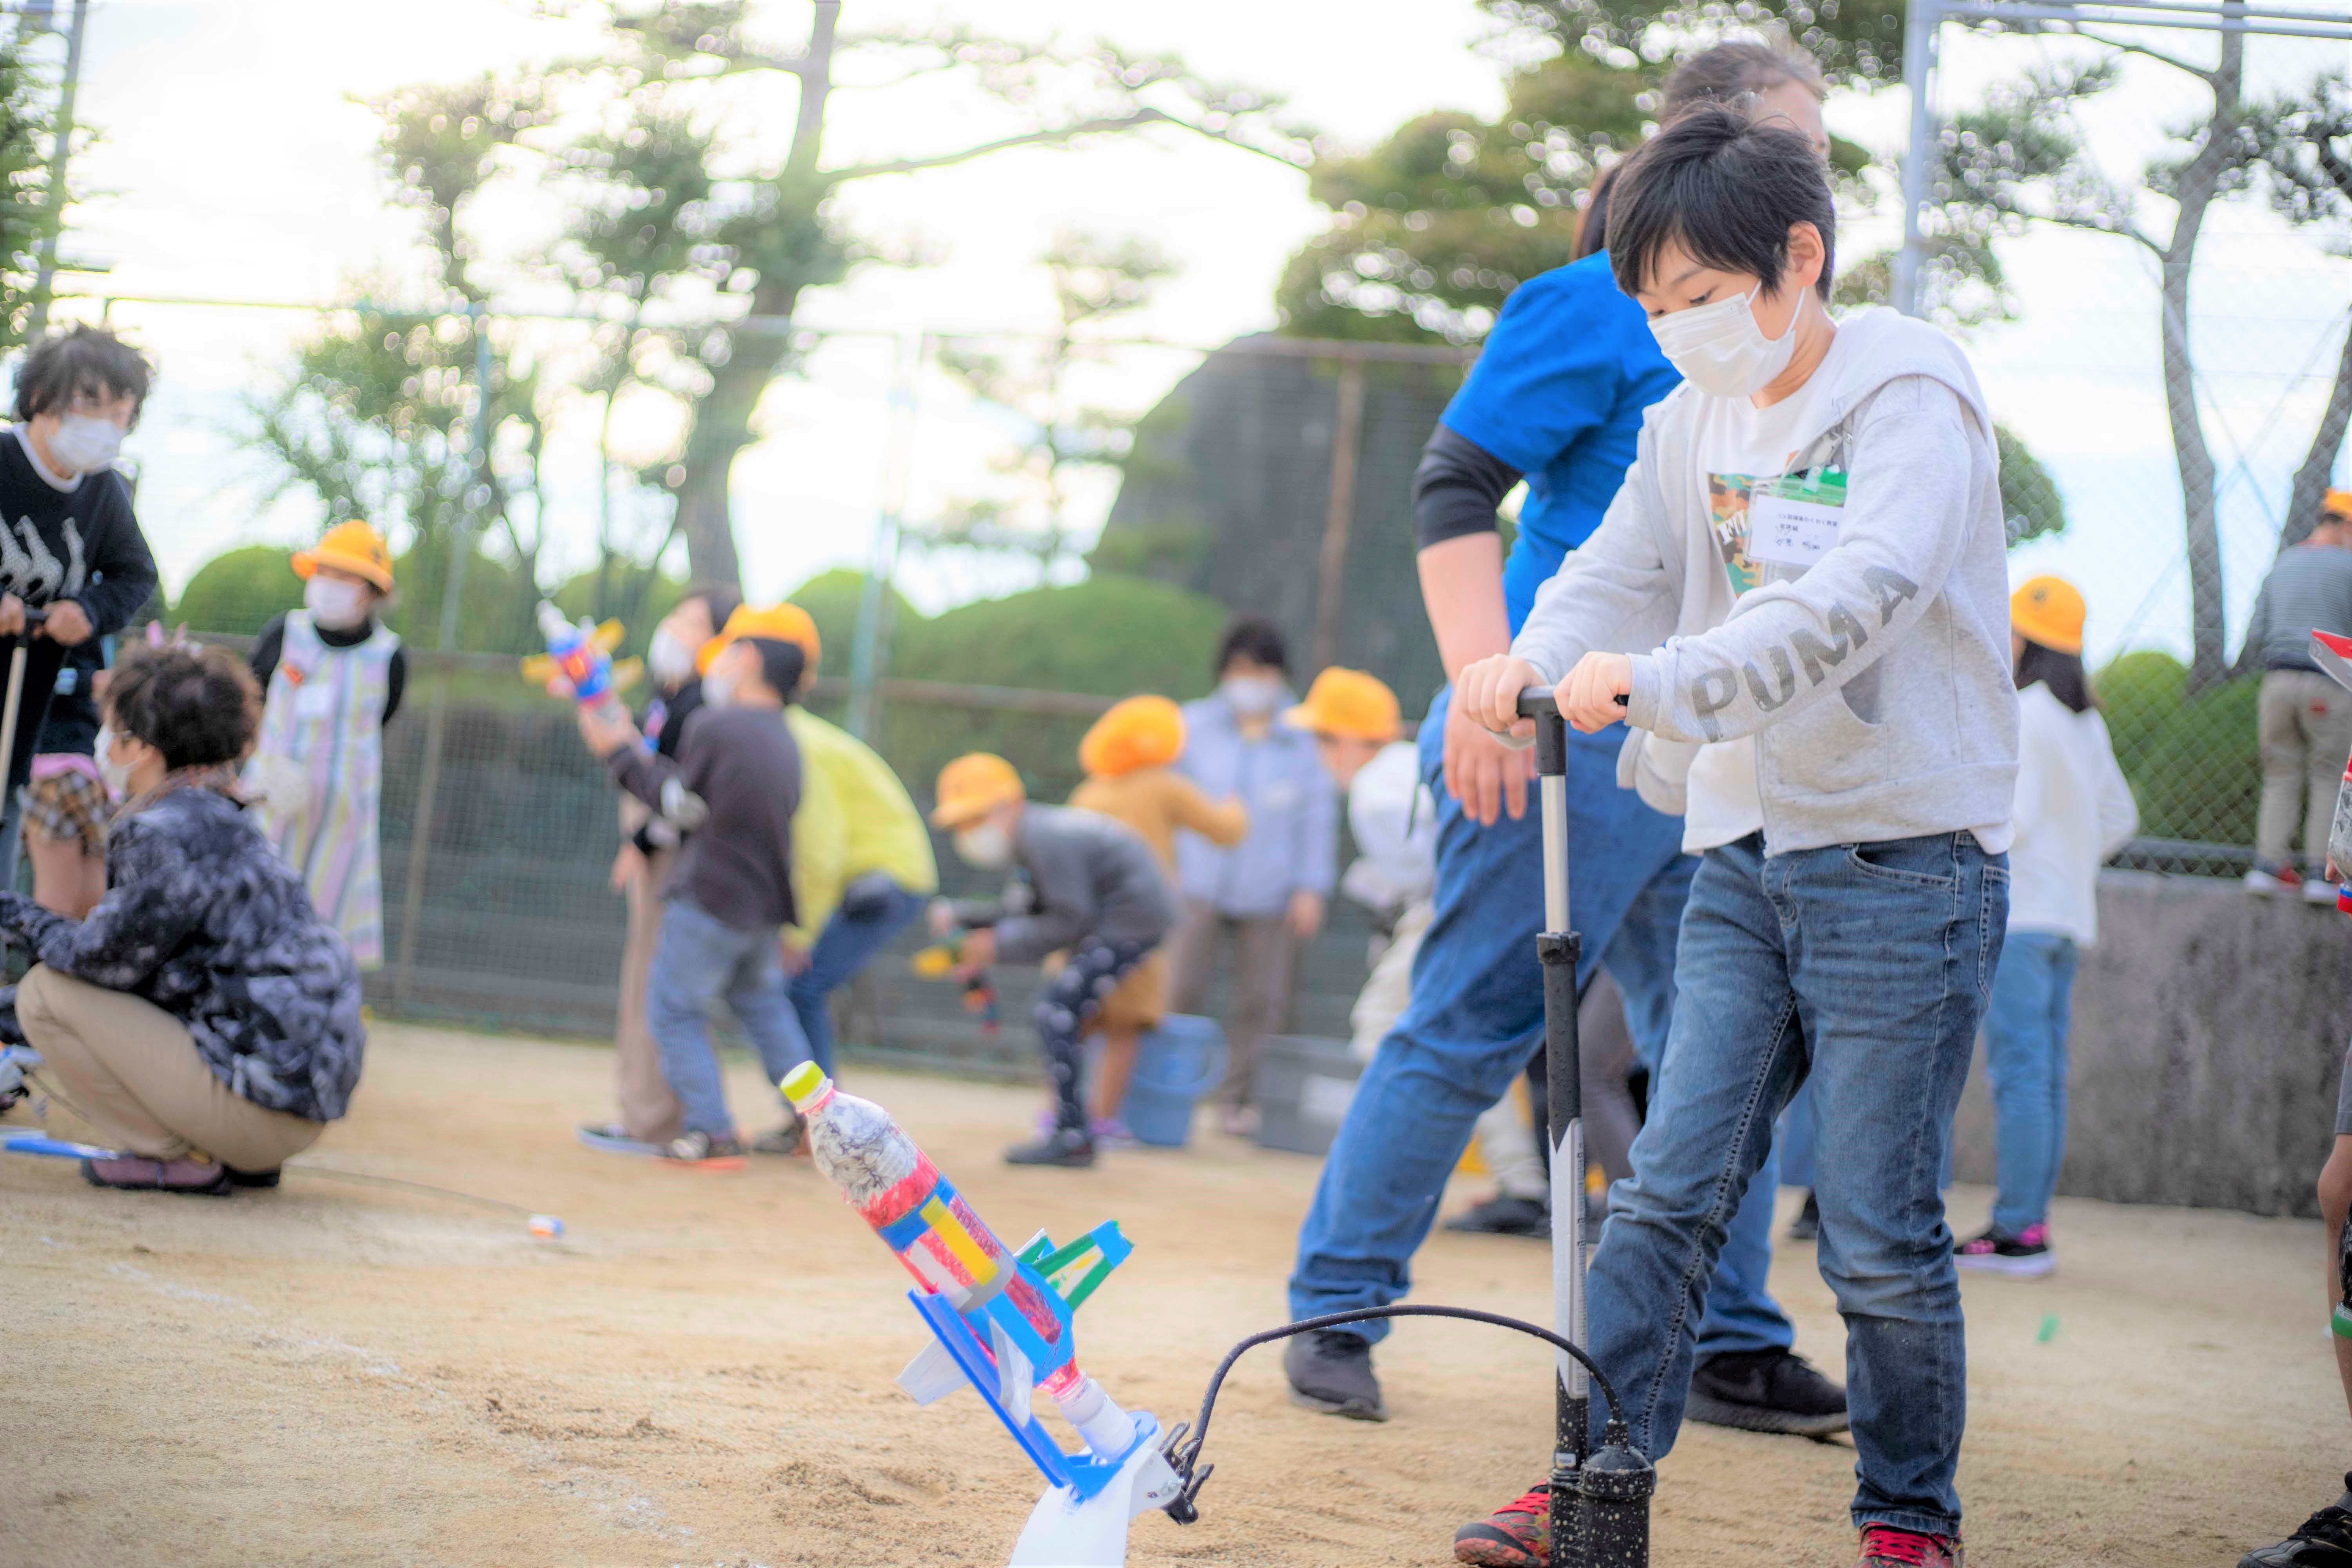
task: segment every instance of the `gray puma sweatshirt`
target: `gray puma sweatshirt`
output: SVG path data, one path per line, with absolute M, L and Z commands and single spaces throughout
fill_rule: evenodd
M 1541 591 L 1512 649 L 1554 684 L 1589 650 L 1633 655 L 1627 721 L 1635 731 L 1620 761 L 1620 779 L 1659 810 L 1680 814 L 1690 761 L 1699 745 L 1754 734 L 1768 854 L 1978 828 L 1992 851 L 2005 847 L 2017 763 L 2019 719 L 2011 668 L 2005 539 L 1990 418 L 1966 355 L 1943 331 L 1885 310 L 1870 310 L 1839 322 L 1843 368 L 1820 428 L 1799 432 L 1797 472 L 1829 467 L 1847 476 L 1835 543 L 1799 574 L 1760 584 L 1735 600 L 1712 530 L 1704 474 L 1690 447 L 1703 392 L 1686 382 L 1647 412 L 1635 461 L 1600 527 Z

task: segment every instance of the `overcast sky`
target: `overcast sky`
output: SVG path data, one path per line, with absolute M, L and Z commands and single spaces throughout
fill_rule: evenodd
M 416 276 L 414 216 L 385 205 L 366 99 L 408 82 L 458 79 L 582 42 L 503 0 L 100 0 L 86 47 L 80 113 L 100 136 L 75 179 L 89 195 L 67 253 L 112 266 L 100 288 L 123 295 L 312 303 L 348 299 L 367 281 Z M 1285 260 L 1321 222 L 1300 174 L 1174 132 L 1069 152 L 1017 152 L 949 171 L 859 184 L 845 204 L 856 228 L 922 247 L 937 264 L 913 270 L 871 268 L 804 303 L 803 320 L 847 332 L 765 400 L 760 441 L 737 464 L 734 497 L 750 589 L 781 595 L 824 566 L 865 560 L 882 484 L 891 332 L 1042 328 L 1053 316 L 1036 252 L 1064 225 L 1149 235 L 1183 268 L 1132 331 L 1200 346 L 1273 325 L 1272 289 Z M 2052 465 L 2075 519 L 2070 537 L 2018 552 L 2017 571 L 2066 571 L 2090 592 L 2094 650 L 2185 641 L 2186 590 L 2157 361 L 2153 267 L 2134 246 L 2098 237 L 2048 233 L 2009 247 L 2023 320 L 1970 340 L 1996 412 Z M 1204 70 L 1286 92 L 1297 113 L 1347 142 L 1367 144 L 1413 114 L 1442 106 L 1491 112 L 1502 100 L 1495 65 L 1470 48 L 1486 26 L 1469 0 L 1366 0 L 1346 10 L 1221 0 L 1149 7 L 1043 0 L 963 9 L 851 0 L 845 26 L 944 15 L 1181 51 Z M 2234 604 L 2252 599 L 2285 480 L 2307 439 L 2352 298 L 2352 265 L 2242 205 L 2213 222 L 2194 301 L 2216 447 L 2234 468 L 2226 506 Z M 114 318 L 156 352 L 165 375 L 133 448 L 143 465 L 142 513 L 172 585 L 228 543 L 306 537 L 317 509 L 296 499 L 263 509 L 255 465 L 236 448 L 236 397 L 278 373 L 308 318 L 291 311 L 121 303 Z M 929 381 L 913 442 L 909 511 L 919 516 L 983 487 L 1007 427 Z M 843 98 L 828 132 L 834 157 L 901 155 L 959 144 L 970 128 L 953 97 Z M 2096 145 L 2126 174 L 2196 99 L 2178 74 L 2148 66 L 2084 117 Z M 550 457 L 558 499 L 549 556 L 562 570 L 586 563 L 593 549 L 597 470 L 590 416 L 561 423 Z M 2050 43 L 1948 43 L 1947 104 L 2051 54 Z M 1018 584 L 1018 574 L 949 560 L 916 564 L 908 582 L 926 608 Z M 1832 125 L 1875 147 L 1893 147 L 1906 113 L 1900 89 L 1833 101 Z M 1126 356 L 1105 391 L 1139 411 L 1195 362 L 1181 352 Z M 2281 80 L 2341 47 L 2255 40 L 2256 79 Z M 782 43 L 805 27 L 805 5 L 772 0 L 764 15 Z M 499 216 L 499 238 L 523 246 L 539 219 L 521 202 Z M 1849 228 L 1841 253 L 1854 258 L 1886 241 L 1889 218 Z M 2161 232 L 2169 214 L 2149 199 L 2147 221 Z

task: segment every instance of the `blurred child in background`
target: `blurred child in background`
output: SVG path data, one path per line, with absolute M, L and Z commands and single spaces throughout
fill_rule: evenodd
M 622 786 L 658 809 L 675 784 L 700 800 L 705 819 L 688 835 L 662 890 L 665 902 L 659 938 L 648 974 L 647 1018 L 667 1080 L 680 1103 L 682 1131 L 661 1150 L 661 1157 L 683 1165 L 721 1170 L 741 1168 L 744 1149 L 731 1117 L 709 1032 L 709 1011 L 723 998 L 753 1044 L 770 1084 L 808 1058 L 806 1043 L 788 1001 L 778 932 L 795 919 L 791 825 L 802 794 L 802 762 L 783 719 L 783 709 L 800 686 L 804 658 L 776 610 L 745 607 L 731 615 L 715 651 L 704 649 L 701 706 L 688 719 L 675 759 L 645 749 L 639 731 L 626 717 L 601 704 L 581 704 L 576 712 L 582 736 Z
M 2079 591 L 2061 578 L 2041 575 L 2021 585 L 2010 600 L 2020 726 L 2007 931 L 1983 1023 L 1988 1081 L 1995 1112 L 1997 1189 L 1990 1228 L 1955 1247 L 1959 1267 L 2030 1277 L 2047 1275 L 2053 1266 L 2046 1224 L 2064 1148 L 2071 993 L 2080 952 L 2096 940 L 2096 871 L 2137 830 L 2138 816 L 2080 659 L 2086 607 Z
M 785 933 L 784 964 L 791 973 L 790 996 L 814 1059 L 829 1077 L 836 1074 L 831 997 L 917 917 L 938 887 L 937 866 L 922 816 L 890 766 L 866 744 L 794 702 L 785 717 L 803 763 L 803 805 L 793 826 L 800 920 L 796 931 Z M 779 632 L 804 653 L 803 692 L 815 680 L 822 652 L 817 627 L 805 611 L 787 603 L 777 607 Z M 812 811 L 823 800 L 830 823 L 819 823 Z
M 378 619 L 394 587 L 389 552 L 382 533 L 355 519 L 330 528 L 316 548 L 293 555 L 292 569 L 305 583 L 304 605 L 266 624 L 250 653 L 252 670 L 267 693 L 257 748 L 245 774 L 255 801 L 255 823 L 304 880 L 320 917 L 341 932 L 362 971 L 381 966 L 383 952 L 379 852 L 383 729 L 400 708 L 408 667 L 400 638 Z
M 1173 765 L 1183 753 L 1186 735 L 1182 710 L 1167 698 L 1148 695 L 1126 699 L 1104 712 L 1081 741 L 1078 758 L 1087 776 L 1069 799 L 1070 806 L 1107 816 L 1133 828 L 1150 845 L 1171 882 L 1176 875 L 1176 829 L 1187 828 L 1221 848 L 1240 843 L 1248 829 L 1248 813 L 1236 798 L 1216 804 Z M 1155 949 L 1104 999 L 1093 1021 L 1105 1044 L 1092 1084 L 1091 1129 L 1097 1141 L 1127 1144 L 1134 1140 L 1118 1113 L 1131 1079 L 1141 1033 L 1157 1026 L 1168 1011 L 1168 964 L 1165 948 Z
M 156 570 L 134 513 L 130 484 L 114 468 L 123 437 L 136 423 L 152 378 L 144 357 L 102 328 L 77 325 L 47 335 L 28 352 L 16 371 L 15 440 L 0 441 L 0 512 L 7 521 L 7 540 L 0 553 L 0 638 L 29 634 L 19 719 L 0 795 L 0 887 L 14 887 L 23 798 L 66 650 L 121 630 L 155 591 Z
M 33 867 L 33 900 L 42 908 L 76 920 L 85 917 L 106 891 L 106 823 L 111 803 L 95 752 L 101 727 L 96 689 L 104 669 L 104 639 L 93 637 L 69 650 L 57 679 L 47 718 L 41 727 L 23 801 L 26 843 Z
M 659 1053 L 646 1021 L 646 982 L 661 928 L 663 904 L 660 892 L 674 865 L 681 838 L 677 829 L 646 803 L 624 791 L 619 804 L 622 843 L 613 864 L 610 885 L 627 900 L 627 924 L 616 1011 L 614 1086 L 618 1121 L 582 1126 L 578 1136 L 589 1146 L 643 1152 L 646 1146 L 666 1143 L 679 1132 L 679 1104 L 662 1072 Z M 687 721 L 703 701 L 698 658 L 741 603 L 740 595 L 729 585 L 696 584 L 656 626 L 645 661 L 656 690 L 641 716 L 641 727 L 659 755 L 675 762 Z
M 1165 939 L 1176 918 L 1175 900 L 1156 854 L 1135 829 L 1094 812 L 1027 802 L 1024 785 L 1010 763 L 991 753 L 971 753 L 952 761 L 940 774 L 933 825 L 951 832 L 958 857 L 977 868 L 1020 873 L 1002 899 L 934 902 L 930 919 L 936 935 L 962 931 L 958 974 L 971 977 L 996 962 L 1037 963 L 1056 951 L 1068 951 L 1068 962 L 1039 989 L 1033 1014 L 1059 1106 L 1054 1131 L 1006 1152 L 1007 1163 L 1085 1167 L 1093 1165 L 1097 1149 L 1081 1096 L 1082 1043 L 1106 997 Z

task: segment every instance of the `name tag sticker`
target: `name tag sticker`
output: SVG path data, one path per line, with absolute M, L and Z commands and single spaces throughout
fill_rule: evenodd
M 304 684 L 297 689 L 294 710 L 298 717 L 308 720 L 325 720 L 332 717 L 335 710 L 335 693 L 331 686 L 324 682 Z
M 1750 560 L 1808 569 L 1838 543 L 1841 508 L 1768 495 L 1752 496 L 1748 510 L 1749 534 L 1746 552 Z

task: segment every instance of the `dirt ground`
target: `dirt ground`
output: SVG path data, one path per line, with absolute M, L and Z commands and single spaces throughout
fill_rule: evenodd
M 0 1564 L 800 1564 L 1002 1563 L 1039 1482 L 969 1397 L 919 1410 L 890 1382 L 923 1340 L 898 1266 L 805 1163 L 762 1161 L 739 1175 L 677 1172 L 583 1150 L 570 1128 L 604 1112 L 608 1055 L 587 1048 L 380 1026 L 356 1110 L 305 1162 L 455 1188 L 563 1216 L 565 1241 L 534 1241 L 520 1217 L 429 1194 L 289 1171 L 284 1188 L 218 1201 L 92 1192 L 67 1162 L 0 1159 L 0 1300 L 7 1418 L 0 1426 Z M 2064 1265 L 2047 1282 L 1969 1281 L 1971 1426 L 1961 1474 L 1971 1564 L 2226 1564 L 2333 1497 L 2352 1447 L 2324 1329 L 2315 1224 L 2062 1201 L 2054 1221 Z M 1274 1349 L 1245 1359 L 1220 1404 L 1200 1525 L 1139 1519 L 1131 1561 L 1291 1565 L 1448 1563 L 1450 1532 L 1539 1475 L 1550 1413 L 1547 1352 L 1481 1327 L 1408 1321 L 1379 1353 L 1394 1417 L 1384 1426 L 1341 1423 L 1287 1405 Z M 1004 1236 L 1066 1235 L 1118 1217 L 1138 1252 L 1079 1317 L 1081 1358 L 1129 1407 L 1189 1416 L 1217 1358 L 1234 1339 L 1283 1319 L 1282 1282 L 1317 1165 L 1211 1135 L 1189 1154 L 1123 1152 L 1090 1173 L 1006 1170 L 994 1156 L 1036 1103 L 1027 1091 L 862 1071 L 854 1087 L 889 1105 Z M 1692 1427 L 1663 1467 L 1654 1530 L 1660 1564 L 1849 1563 L 1850 1447 Z M 1547 1252 L 1524 1241 L 1437 1236 L 1420 1257 L 1418 1299 L 1548 1317 Z M 1807 1352 L 1837 1366 L 1838 1322 L 1805 1247 L 1788 1246 L 1773 1275 Z M 761 1085 L 740 1068 L 730 1085 L 747 1123 L 765 1124 Z M 1985 1194 L 1961 1189 L 1955 1213 L 1973 1222 Z

